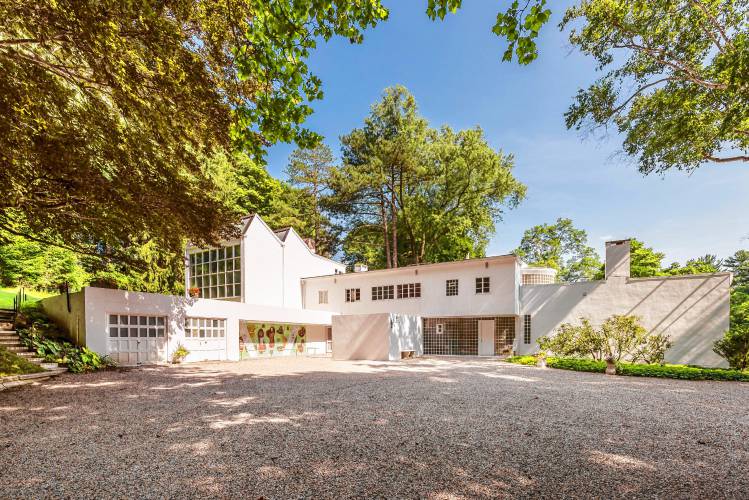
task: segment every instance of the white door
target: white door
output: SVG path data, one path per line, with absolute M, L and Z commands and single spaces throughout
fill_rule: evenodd
M 166 360 L 166 317 L 162 316 L 127 315 L 110 314 L 108 324 L 108 354 L 121 365 L 131 365 L 155 363 Z
M 478 323 L 479 336 L 478 341 L 478 355 L 483 356 L 494 356 L 494 340 L 495 320 L 479 320 Z

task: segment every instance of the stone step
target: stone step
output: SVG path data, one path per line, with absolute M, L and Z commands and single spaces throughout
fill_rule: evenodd
M 31 351 L 28 351 L 24 352 L 15 352 L 16 355 L 28 358 L 36 357 L 38 356 L 36 352 Z
M 20 345 L 17 345 L 13 346 L 2 346 L 4 347 L 9 351 L 19 354 L 19 352 L 29 351 L 29 350 L 26 346 Z
M 67 368 L 56 368 L 42 372 L 30 374 L 8 376 L 6 377 L 0 377 L 0 391 L 6 389 L 38 383 L 59 375 L 67 371 Z
M 50 371 L 51 370 L 56 370 L 61 368 L 59 364 L 58 363 L 50 362 L 41 362 L 37 364 L 46 370 Z
M 11 339 L 6 339 L 0 338 L 0 346 L 6 347 L 10 346 L 14 346 L 21 345 L 21 343 L 19 338 Z
M 35 364 L 42 364 L 44 361 L 45 363 L 44 358 L 40 357 L 32 357 L 28 358 L 25 358 L 29 361 Z

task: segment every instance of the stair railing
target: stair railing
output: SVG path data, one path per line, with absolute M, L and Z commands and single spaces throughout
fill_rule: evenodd
M 24 287 L 19 287 L 19 288 L 13 300 L 13 309 L 14 315 L 19 313 L 22 305 L 26 302 L 27 298 L 26 292 Z

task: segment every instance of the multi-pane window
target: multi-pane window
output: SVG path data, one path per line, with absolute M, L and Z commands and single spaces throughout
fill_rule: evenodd
M 200 289 L 200 296 L 204 298 L 236 298 L 241 296 L 241 282 L 240 245 L 235 245 L 194 252 L 189 255 L 190 281 L 190 286 Z
M 476 286 L 475 291 L 476 289 L 476 294 L 485 294 L 490 293 L 490 277 L 477 277 L 475 281 Z
M 524 337 L 524 344 L 531 344 L 531 316 L 529 315 L 524 315 L 524 324 L 523 329 Z
M 397 285 L 397 298 L 417 298 L 421 297 L 421 283 L 410 283 L 408 284 L 401 284 Z
M 326 290 L 319 290 L 318 293 L 318 303 L 321 304 L 328 304 L 328 291 Z
M 380 300 L 388 300 L 394 298 L 394 285 L 387 285 L 385 286 L 375 286 L 371 289 L 373 301 Z
M 538 274 L 524 273 L 522 276 L 522 284 L 525 285 L 548 284 L 553 284 L 555 279 L 553 275 L 549 274 Z
M 458 279 L 450 279 L 446 280 L 446 296 L 457 296 L 458 294 L 458 289 L 459 283 Z
M 345 292 L 345 301 L 348 302 L 353 302 L 360 301 L 360 289 L 358 288 L 352 288 L 350 289 L 346 289 Z
M 225 336 L 226 319 L 208 318 L 186 318 L 185 325 L 185 338 L 224 338 Z
M 110 314 L 108 323 L 109 331 L 109 337 L 120 337 L 161 338 L 166 337 L 166 317 L 162 316 L 132 315 L 114 314 Z

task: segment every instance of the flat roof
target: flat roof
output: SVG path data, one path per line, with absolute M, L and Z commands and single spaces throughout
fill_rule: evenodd
M 389 268 L 358 272 L 349 272 L 337 274 L 331 274 L 307 277 L 303 277 L 302 280 L 317 279 L 336 277 L 356 276 L 378 274 L 384 274 L 423 269 L 432 269 L 442 267 L 450 267 L 468 264 L 476 264 L 486 262 L 520 260 L 513 254 L 467 259 L 437 263 L 415 264 L 394 268 Z

